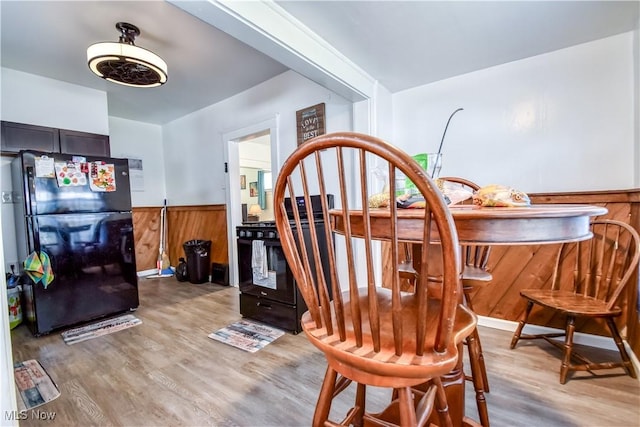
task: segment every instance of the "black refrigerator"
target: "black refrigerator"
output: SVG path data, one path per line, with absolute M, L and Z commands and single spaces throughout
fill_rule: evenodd
M 26 322 L 34 335 L 46 334 L 54 330 L 135 309 L 139 306 L 132 219 L 128 160 L 30 151 L 22 151 L 11 163 L 18 257 L 21 264 L 29 254 L 43 252 L 48 255 L 54 279 L 45 287 L 43 282 L 36 283 L 30 279 L 25 281 L 23 299 Z

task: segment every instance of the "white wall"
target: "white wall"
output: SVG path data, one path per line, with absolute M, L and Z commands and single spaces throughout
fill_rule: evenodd
M 2 230 L 4 254 L 4 259 L 7 263 L 11 262 L 18 261 L 17 252 L 13 204 L 0 204 L 0 215 Z M 0 159 L 0 187 L 1 191 L 12 191 L 11 174 L 10 163 L 13 157 L 2 156 Z M 4 261 L 2 266 L 6 265 Z
M 13 371 L 13 360 L 12 353 L 11 334 L 9 325 L 8 310 L 3 307 L 8 307 L 8 302 L 6 288 L 3 283 L 0 293 L 0 307 L 2 307 L 0 314 L 0 418 L 0 426 L 17 426 L 18 422 L 15 418 L 12 420 L 5 416 L 6 415 L 17 409 L 15 386 Z M 4 233 L 0 237 L 0 260 L 4 258 L 2 245 Z M 5 277 L 4 263 L 0 263 L 0 277 Z
M 132 207 L 157 206 L 162 206 L 165 196 L 165 184 L 164 151 L 161 126 L 118 118 L 109 117 L 111 156 L 116 157 L 141 159 L 143 168 L 144 191 L 131 191 Z M 168 205 L 172 204 L 173 200 L 167 200 Z
M 326 122 L 327 132 L 352 129 L 352 103 L 292 71 L 288 71 L 253 88 L 165 125 L 163 131 L 167 193 L 168 198 L 181 205 L 198 204 L 225 204 L 224 147 L 221 135 L 279 116 L 278 153 L 278 164 L 272 166 L 274 173 L 296 146 L 296 111 L 321 102 L 326 104 Z
M 106 92 L 87 88 L 6 68 L 0 68 L 1 78 L 1 106 L 0 115 L 2 120 L 23 123 L 102 134 L 109 134 L 108 109 Z
M 238 145 L 239 155 L 239 159 L 241 167 L 246 167 L 271 171 L 271 146 L 261 143 L 254 143 L 250 141 L 243 141 Z
M 634 172 L 637 153 L 634 143 L 634 101 L 633 32 L 620 35 L 471 73 L 409 90 L 393 95 L 394 143 L 412 154 L 437 150 L 449 114 L 459 107 L 465 108 L 452 119 L 444 142 L 442 175 L 464 176 L 482 185 L 497 183 L 507 184 L 527 192 L 627 189 L 635 187 Z

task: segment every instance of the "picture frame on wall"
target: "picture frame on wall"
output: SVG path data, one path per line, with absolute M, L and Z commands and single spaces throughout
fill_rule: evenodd
M 242 190 L 246 189 L 246 175 L 240 175 L 240 187 Z
M 258 185 L 257 181 L 255 182 L 251 182 L 249 183 L 250 197 L 257 197 L 258 195 Z
M 302 144 L 308 140 L 326 133 L 325 122 L 325 103 L 321 103 L 304 109 L 296 111 L 297 141 L 298 146 Z

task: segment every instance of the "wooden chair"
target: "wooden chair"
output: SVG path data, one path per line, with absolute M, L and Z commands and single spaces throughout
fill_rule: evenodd
M 560 372 L 560 383 L 565 385 L 569 371 L 589 371 L 622 367 L 630 377 L 636 378 L 636 374 L 613 319 L 621 314 L 621 308 L 616 304 L 637 272 L 640 255 L 640 238 L 637 232 L 629 225 L 619 221 L 601 219 L 592 222 L 593 237 L 587 241 L 563 244 L 559 251 L 550 289 L 526 289 L 519 292 L 527 302 L 526 311 L 513 336 L 510 347 L 514 348 L 520 339 L 544 339 L 564 351 Z M 573 336 L 578 318 L 587 319 L 604 318 L 619 351 L 622 361 L 618 362 L 594 363 L 573 350 Z M 565 332 L 532 335 L 521 333 L 535 304 L 566 316 Z M 565 336 L 564 344 L 551 338 Z M 569 262 L 572 268 L 561 268 Z M 581 363 L 573 364 L 572 359 Z
M 456 228 L 442 197 L 431 180 L 411 157 L 394 146 L 374 137 L 355 133 L 337 133 L 317 137 L 299 146 L 282 166 L 274 191 L 275 216 L 285 255 L 308 309 L 301 321 L 303 330 L 310 341 L 325 354 L 328 365 L 314 414 L 313 426 L 336 425 L 425 425 L 435 407 L 440 425 L 451 425 L 446 396 L 440 377 L 450 372 L 459 362 L 459 345 L 475 328 L 476 316 L 461 304 L 460 257 Z M 393 202 L 389 208 L 373 209 L 368 207 L 370 170 L 378 164 L 388 170 L 391 194 L 395 194 L 395 173 L 399 170 L 412 180 L 425 198 L 424 218 L 413 224 L 423 230 L 423 242 L 430 242 L 436 232 L 442 248 L 438 277 L 434 279 L 428 259 L 429 251 L 425 250 L 421 257 L 422 264 L 414 293 L 401 292 L 397 265 L 399 261 L 398 243 L 403 231 L 398 225 L 398 210 Z M 324 204 L 321 216 L 325 226 L 329 252 L 328 271 L 322 270 L 315 227 L 310 226 L 309 239 L 302 239 L 303 221 L 297 211 L 289 221 L 285 207 L 285 197 L 305 197 L 308 217 L 312 217 L 310 207 L 310 194 L 320 194 Z M 392 247 L 394 272 L 389 289 L 381 287 L 380 274 L 374 267 L 374 255 L 379 245 L 376 239 L 388 240 Z M 386 387 L 397 391 L 397 396 L 384 411 L 375 414 L 366 410 L 366 386 Z M 354 405 L 340 422 L 329 421 L 332 401 L 353 382 L 357 384 Z M 441 281 L 441 298 L 428 296 L 426 280 Z M 336 207 L 330 211 L 325 202 L 327 194 L 333 194 Z M 416 392 L 412 387 L 424 383 L 429 383 L 425 393 Z M 376 217 L 388 216 L 389 222 L 381 222 L 372 223 Z M 339 223 L 341 234 L 330 232 Z M 358 210 L 362 215 L 349 215 Z
M 480 288 L 485 286 L 493 279 L 487 268 L 491 246 L 476 246 L 462 245 L 461 249 L 463 261 L 462 283 L 463 285 L 464 299 L 466 306 L 473 310 L 471 296 Z M 465 378 L 473 382 L 476 399 L 476 403 L 481 424 L 485 427 L 490 425 L 487 405 L 484 393 L 490 391 L 487 373 L 479 334 L 476 327 L 472 334 L 467 337 L 466 341 L 471 371 L 471 375 Z M 477 184 L 461 177 L 449 176 L 440 178 L 440 180 L 458 185 L 463 189 L 473 193 L 481 187 Z M 466 204 L 472 203 L 471 199 L 461 203 Z

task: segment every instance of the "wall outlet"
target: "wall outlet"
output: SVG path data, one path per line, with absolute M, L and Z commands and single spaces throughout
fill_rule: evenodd
M 12 191 L 2 191 L 1 193 L 2 203 L 4 204 L 13 203 L 14 200 L 13 193 Z

